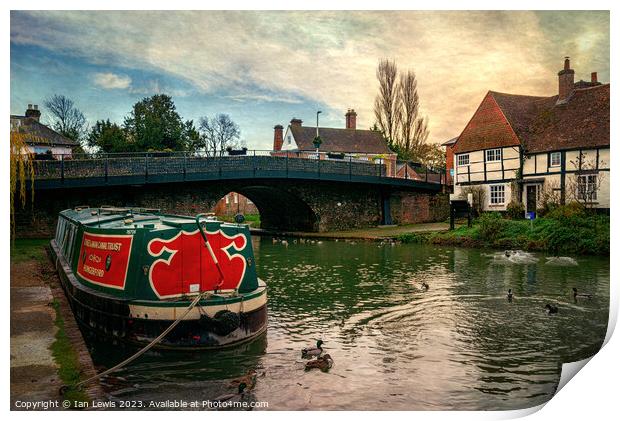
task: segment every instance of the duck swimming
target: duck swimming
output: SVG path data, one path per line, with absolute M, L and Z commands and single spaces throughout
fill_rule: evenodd
M 314 368 L 319 368 L 321 371 L 326 372 L 333 366 L 333 360 L 329 354 L 325 354 L 324 356 L 320 356 L 313 360 L 307 362 L 304 370 L 310 370 Z
M 547 309 L 548 314 L 557 314 L 558 312 L 558 307 L 550 304 L 546 304 L 545 308 Z
M 425 292 L 426 291 L 429 289 L 429 285 L 425 282 L 422 282 L 422 288 Z
M 242 399 L 245 392 L 246 387 L 247 387 L 246 383 L 243 382 L 239 383 L 239 384 L 237 393 L 231 393 L 222 395 L 217 397 L 213 399 L 213 401 L 222 402 L 230 402 L 239 401 Z
M 322 344 L 325 343 L 321 340 L 317 340 L 316 347 L 309 347 L 302 349 L 301 354 L 302 352 L 302 358 L 310 358 L 314 356 L 319 356 L 323 353 Z
M 585 298 L 590 299 L 592 298 L 592 294 L 580 293 L 578 292 L 577 288 L 574 287 L 572 288 L 573 292 L 573 296 L 575 300 L 579 298 Z
M 512 302 L 513 296 L 512 290 L 510 288 L 508 291 L 507 298 L 509 302 Z
M 248 391 L 253 389 L 256 383 L 257 371 L 251 368 L 245 376 L 240 377 L 231 381 L 230 385 L 233 386 L 238 386 L 242 383 L 246 385 L 245 388 Z

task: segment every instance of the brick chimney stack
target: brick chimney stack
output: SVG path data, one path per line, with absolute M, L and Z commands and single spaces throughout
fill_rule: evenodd
M 302 124 L 302 120 L 300 119 L 294 118 L 290 121 L 290 125 L 293 126 L 301 126 Z
M 592 72 L 591 75 L 591 82 L 594 83 L 598 83 L 597 76 L 597 72 Z
M 570 57 L 565 57 L 564 65 L 564 69 L 558 72 L 559 80 L 559 93 L 558 102 L 565 102 L 569 97 L 574 89 L 574 70 L 570 68 Z
M 283 141 L 283 126 L 278 124 L 274 127 L 274 131 L 273 150 L 275 151 L 279 151 L 282 149 Z
M 354 109 L 349 109 L 345 115 L 346 119 L 346 128 L 349 129 L 356 129 L 356 117 L 357 115 Z
M 25 113 L 25 117 L 33 118 L 37 121 L 41 120 L 40 119 L 41 113 L 39 109 L 38 110 L 38 105 L 28 104 L 28 108 Z

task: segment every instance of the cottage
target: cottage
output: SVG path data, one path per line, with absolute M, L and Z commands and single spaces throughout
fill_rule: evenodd
M 294 118 L 290 122 L 285 133 L 282 125 L 275 125 L 274 130 L 274 137 L 273 148 L 274 152 L 285 151 L 295 152 L 295 156 L 323 159 L 344 159 L 356 162 L 361 161 L 386 165 L 387 174 L 393 176 L 396 168 L 396 160 L 397 154 L 390 150 L 385 140 L 379 131 L 357 129 L 356 124 L 357 113 L 351 108 L 346 114 L 345 128 L 306 127 L 302 125 L 302 120 Z M 318 132 L 321 142 L 318 149 L 314 142 Z
M 58 159 L 62 156 L 70 159 L 73 149 L 79 145 L 76 141 L 69 139 L 40 122 L 41 113 L 37 105 L 29 104 L 24 116 L 14 115 L 10 115 L 10 128 L 11 132 L 18 132 L 26 135 L 26 142 L 30 152 L 39 158 L 43 158 L 47 156 L 51 159 L 53 158 Z
M 505 211 L 510 202 L 521 202 L 527 212 L 535 211 L 547 201 L 562 203 L 573 201 L 585 202 L 595 208 L 609 209 L 610 167 L 610 85 L 598 82 L 596 73 L 591 73 L 591 81 L 574 82 L 574 72 L 567 57 L 559 74 L 559 91 L 557 95 L 544 97 L 509 94 L 489 91 L 463 131 L 451 147 L 455 156 L 454 194 L 461 196 L 477 188 L 483 210 Z

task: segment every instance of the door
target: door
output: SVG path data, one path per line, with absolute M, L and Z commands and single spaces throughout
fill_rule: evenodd
M 536 199 L 537 193 L 537 186 L 535 185 L 530 185 L 526 186 L 526 205 L 527 203 L 526 210 L 528 212 L 535 212 L 537 207 Z

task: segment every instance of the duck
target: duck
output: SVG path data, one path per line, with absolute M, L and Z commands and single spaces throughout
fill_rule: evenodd
M 287 247 L 288 247 L 289 244 L 287 240 L 282 240 L 281 244 Z
M 274 237 L 272 237 L 272 244 L 276 244 L 278 243 L 278 239 L 277 239 Z
M 425 291 L 429 290 L 430 287 L 429 286 L 426 282 L 422 282 L 422 284 L 421 285 L 423 290 Z
M 548 314 L 557 314 L 558 312 L 558 307 L 550 304 L 546 304 L 545 308 L 547 309 Z
M 511 251 L 507 250 L 506 249 L 504 253 L 505 257 L 509 258 L 511 255 Z
M 512 302 L 513 296 L 512 290 L 510 289 L 509 289 L 507 294 L 507 298 L 509 302 Z
M 316 347 L 309 347 L 302 349 L 301 354 L 302 352 L 302 359 L 303 357 L 307 358 L 308 357 L 319 356 L 323 353 L 322 344 L 325 343 L 321 340 L 317 340 Z
M 592 298 L 592 294 L 580 293 L 578 292 L 577 288 L 574 287 L 572 288 L 573 292 L 573 296 L 575 300 L 579 298 L 585 298 L 590 299 Z
M 326 372 L 333 366 L 333 360 L 329 354 L 325 354 L 324 356 L 320 356 L 313 360 L 307 362 L 304 370 L 310 370 L 316 368 L 320 369 L 321 371 Z
M 243 397 L 247 384 L 243 382 L 242 382 L 238 384 L 238 389 L 236 393 L 232 393 L 221 395 L 213 399 L 212 401 L 221 402 L 229 402 L 240 401 Z
M 252 390 L 256 383 L 257 372 L 253 369 L 250 369 L 247 374 L 241 377 L 232 380 L 230 384 L 232 386 L 239 386 L 242 382 L 246 385 L 244 390 Z

